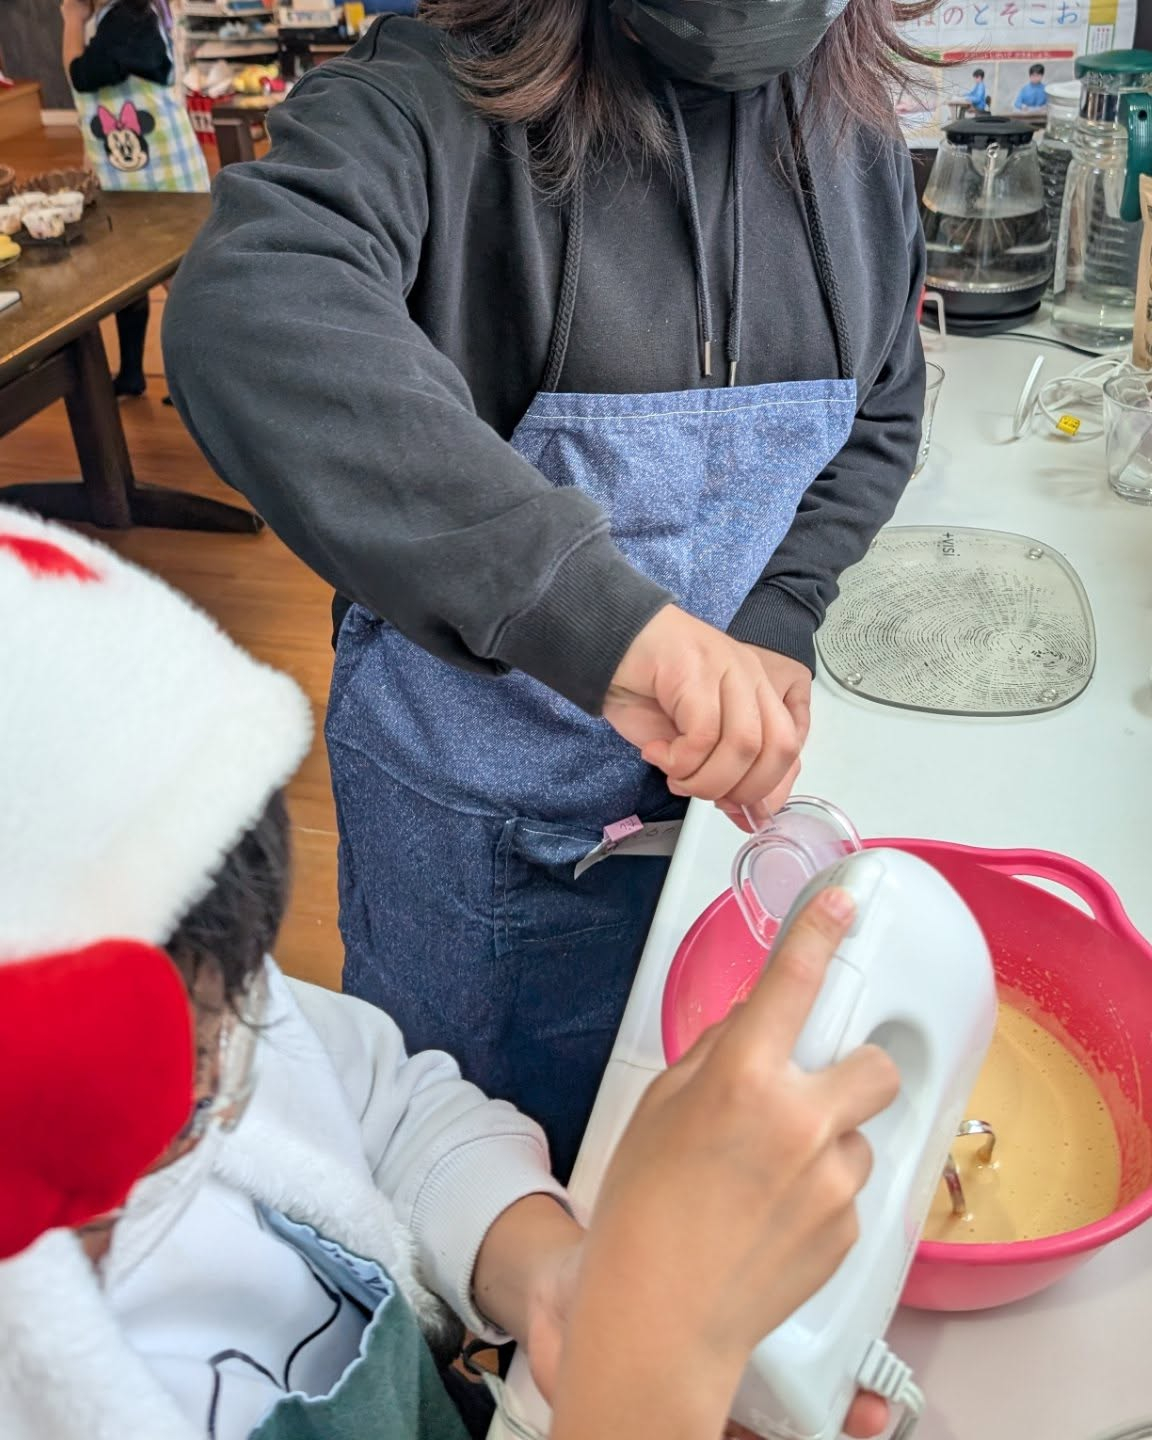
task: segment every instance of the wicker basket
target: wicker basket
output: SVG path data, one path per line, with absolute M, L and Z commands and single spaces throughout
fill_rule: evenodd
M 0 164 L 0 204 L 5 203 L 13 191 L 15 180 L 15 170 L 11 166 Z
M 100 191 L 99 182 L 95 174 L 90 171 L 75 168 L 47 171 L 10 186 L 9 193 L 36 191 L 52 194 L 64 191 L 77 191 L 83 194 L 87 205 L 93 204 Z

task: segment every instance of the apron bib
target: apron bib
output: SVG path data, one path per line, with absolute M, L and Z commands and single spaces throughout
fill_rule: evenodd
M 544 1123 L 561 1177 L 571 1166 L 618 1025 L 667 867 L 667 859 L 629 858 L 575 872 L 610 824 L 633 814 L 652 822 L 684 815 L 659 775 L 612 729 L 521 672 L 493 679 L 464 672 L 428 653 L 362 607 L 352 606 L 341 628 L 326 724 L 340 835 L 341 926 L 346 948 L 344 988 L 389 1010 L 413 1048 L 446 1048 L 475 1083 Z M 512 446 L 556 486 L 579 486 L 609 514 L 615 544 L 634 566 L 673 593 L 682 608 L 722 629 L 728 626 L 790 526 L 805 490 L 844 446 L 855 418 L 856 390 L 837 316 L 840 379 L 631 395 L 557 393 L 577 293 L 582 233 L 582 196 L 572 203 L 559 307 L 545 383 L 512 436 Z
M 189 117 L 173 85 L 165 86 L 133 76 L 118 84 L 90 93 L 73 92 L 85 147 L 86 162 L 105 190 L 207 192 L 210 187 L 207 165 Z M 105 7 L 95 21 L 97 28 L 110 7 Z M 167 35 L 163 36 L 171 58 Z
M 806 488 L 843 446 L 855 415 L 855 385 L 850 381 L 818 381 L 644 395 L 538 394 L 512 437 L 512 446 L 555 486 L 579 486 L 610 516 L 614 543 L 634 567 L 670 591 L 682 608 L 723 630 L 728 626 L 791 524 Z M 649 773 L 638 752 L 603 720 L 595 718 L 520 671 L 496 678 L 464 672 L 433 656 L 361 607 L 352 607 L 340 636 L 329 734 L 339 736 L 351 722 L 341 711 L 356 710 L 356 727 L 393 778 L 454 809 L 496 815 L 570 819 L 591 826 L 597 839 L 603 826 L 638 811 Z

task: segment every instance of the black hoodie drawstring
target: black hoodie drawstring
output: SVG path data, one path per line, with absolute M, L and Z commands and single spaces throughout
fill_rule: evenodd
M 785 75 L 780 83 L 809 242 L 833 328 L 841 379 L 852 378 L 854 364 L 846 317 L 836 279 L 802 131 L 791 78 Z M 734 93 L 731 99 L 731 135 L 729 175 L 733 215 L 733 276 L 725 342 L 728 386 L 736 386 L 741 353 L 745 282 L 745 228 L 744 211 L 747 96 Z M 685 187 L 696 281 L 697 320 L 702 377 L 711 379 L 714 336 L 708 265 L 694 167 L 682 108 L 672 82 L 665 81 L 665 96 L 672 120 Z M 580 274 L 583 241 L 584 187 L 578 182 L 569 203 L 561 288 L 542 388 L 547 393 L 555 390 L 565 363 Z
M 712 374 L 713 331 L 709 276 L 694 168 L 683 113 L 673 85 L 667 80 L 664 88 L 677 140 L 681 170 L 685 184 L 695 268 L 699 337 L 701 353 L 701 369 L 704 377 L 710 378 Z
M 746 119 L 746 107 L 741 96 L 734 93 L 732 100 L 730 175 L 733 198 L 733 278 L 727 338 L 728 386 L 736 386 L 741 344 L 744 297 L 745 238 L 744 221 L 744 158 Z
M 732 196 L 733 222 L 733 275 L 726 340 L 727 382 L 730 387 L 736 385 L 741 343 L 744 296 L 744 141 L 746 125 L 744 97 L 735 93 L 731 99 L 731 139 L 729 163 L 729 185 Z M 685 184 L 696 272 L 697 302 L 703 376 L 709 378 L 712 372 L 713 327 L 707 261 L 694 168 L 682 110 L 673 85 L 666 81 L 665 92 L 676 135 L 681 168 Z

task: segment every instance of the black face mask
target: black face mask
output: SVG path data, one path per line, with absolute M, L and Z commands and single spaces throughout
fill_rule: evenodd
M 725 91 L 755 89 L 773 77 L 794 69 L 810 56 L 849 0 L 611 0 L 612 10 L 668 73 L 687 81 Z

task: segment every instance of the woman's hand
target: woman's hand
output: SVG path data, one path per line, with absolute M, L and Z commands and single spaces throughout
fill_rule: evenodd
M 811 726 L 811 710 L 812 674 L 806 665 L 785 655 L 759 647 L 750 646 L 774 690 L 780 698 L 795 724 L 798 741 L 802 747 L 806 743 Z
M 556 1396 L 554 1440 L 578 1440 L 611 1433 L 675 1440 L 722 1434 L 730 1402 L 753 1347 L 823 1286 L 857 1239 L 855 1200 L 871 1169 L 871 1152 L 858 1127 L 888 1106 L 899 1090 L 899 1076 L 883 1052 L 866 1047 L 824 1073 L 806 1074 L 790 1058 L 837 945 L 851 924 L 852 902 L 840 891 L 820 895 L 792 928 L 749 1000 L 703 1037 L 683 1061 L 654 1082 L 641 1102 L 607 1173 L 587 1240 Z M 869 1396 L 859 1402 L 851 1423 L 869 1423 Z
M 753 805 L 773 795 L 795 770 L 801 745 L 793 719 L 774 687 L 757 648 L 735 641 L 720 631 L 674 607 L 666 607 L 644 628 L 622 660 L 604 704 L 604 716 L 623 737 L 639 748 L 645 760 L 666 772 L 673 794 L 727 802 L 734 806 Z
M 807 666 L 785 655 L 754 646 L 748 646 L 763 669 L 773 689 L 783 703 L 795 726 L 797 741 L 802 748 L 810 731 L 812 675 Z M 799 758 L 773 792 L 762 801 L 749 807 L 754 819 L 767 820 L 787 802 L 799 777 L 801 766 Z M 742 807 L 721 799 L 716 805 L 740 828 L 749 832 L 752 828 Z
M 579 1281 L 583 1252 L 583 1230 L 574 1229 L 563 1242 L 536 1254 L 533 1281 L 521 1342 L 535 1385 L 546 1400 L 552 1402 Z M 861 1393 L 855 1401 L 845 1423 L 845 1434 L 858 1440 L 869 1440 L 884 1433 L 890 1413 L 886 1402 L 874 1395 Z M 531 1254 L 531 1242 L 519 1223 L 523 1218 L 514 1206 L 508 1214 L 514 1222 L 518 1254 L 526 1256 L 520 1242 L 526 1241 Z M 753 1433 L 731 1421 L 725 1428 L 724 1440 L 760 1440 Z M 539 1204 L 543 1197 L 534 1197 L 533 1204 Z

